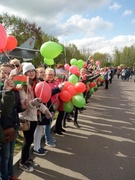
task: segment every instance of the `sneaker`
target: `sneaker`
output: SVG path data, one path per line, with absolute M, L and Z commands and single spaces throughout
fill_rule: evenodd
M 9 179 L 12 180 L 21 180 L 19 179 L 15 176 L 13 176 Z
M 41 148 L 37 151 L 33 149 L 33 154 L 40 155 L 38 156 L 42 156 L 46 155 L 46 152 L 42 149 Z
M 19 168 L 27 172 L 33 172 L 34 170 L 34 169 L 29 162 L 25 162 L 24 164 L 19 163 Z
M 55 138 L 52 139 L 54 144 L 55 142 L 56 144 L 56 139 Z
M 35 167 L 39 166 L 39 164 L 31 159 L 30 157 L 28 160 L 28 161 L 31 165 Z
M 41 147 L 40 149 L 45 152 L 47 153 L 49 151 L 46 149 Z
M 55 148 L 53 147 L 55 147 L 57 146 L 53 143 L 45 143 L 47 146 Z

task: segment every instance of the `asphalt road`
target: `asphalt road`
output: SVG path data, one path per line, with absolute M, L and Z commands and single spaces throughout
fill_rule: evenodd
M 81 114 L 79 114 L 78 121 L 81 127 L 80 129 L 76 128 L 73 124 L 73 119 L 71 122 L 67 122 L 67 126 L 65 136 L 52 135 L 57 139 L 57 143 L 55 148 L 51 148 L 47 147 L 48 151 L 47 155 L 43 157 L 37 157 L 34 155 L 32 155 L 34 159 L 38 162 L 40 166 L 35 169 L 33 173 L 27 173 L 20 170 L 17 165 L 15 169 L 15 174 L 22 180 L 135 180 L 135 83 L 132 79 L 128 82 L 123 82 L 115 77 L 112 84 L 109 84 L 109 89 L 107 90 L 102 86 L 95 92 L 90 99 L 90 102 L 86 106 L 87 109 Z

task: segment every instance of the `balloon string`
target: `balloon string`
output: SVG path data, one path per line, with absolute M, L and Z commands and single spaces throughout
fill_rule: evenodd
M 3 50 L 4 55 L 8 58 L 9 61 L 10 59 L 10 58 L 6 52 L 4 51 Z
M 43 91 L 45 84 L 44 82 L 40 93 L 39 99 L 40 98 L 41 98 Z

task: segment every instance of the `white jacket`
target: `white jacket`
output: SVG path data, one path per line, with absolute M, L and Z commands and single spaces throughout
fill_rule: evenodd
M 27 93 L 23 90 L 19 90 L 21 102 L 21 103 L 25 102 L 23 101 L 27 99 L 29 100 L 29 105 L 25 111 L 20 113 L 19 112 L 19 117 L 22 118 L 26 119 L 30 121 L 37 121 L 37 110 L 36 106 L 32 106 L 30 102 L 30 100 L 33 100 L 34 99 L 34 95 L 33 95 L 29 92 Z

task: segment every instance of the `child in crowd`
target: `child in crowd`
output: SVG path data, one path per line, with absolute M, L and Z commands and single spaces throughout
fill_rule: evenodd
M 32 142 L 33 144 L 34 136 L 34 132 L 37 126 L 37 109 L 39 108 L 42 113 L 45 114 L 47 109 L 41 102 L 40 104 L 41 99 L 35 98 L 35 87 L 38 82 L 35 68 L 32 63 L 25 63 L 23 66 L 23 75 L 26 75 L 28 78 L 28 84 L 26 85 L 21 85 L 21 87 L 19 89 L 21 99 L 22 103 L 24 100 L 28 100 L 29 104 L 28 103 L 28 107 L 22 114 L 21 112 L 20 117 L 24 117 L 24 119 L 26 119 L 30 121 L 30 129 L 26 131 L 23 131 L 24 139 L 24 143 L 22 148 L 21 157 L 19 164 L 19 167 L 25 171 L 28 172 L 33 172 L 34 168 L 34 167 L 38 166 L 38 164 L 30 158 L 30 149 Z M 38 150 L 43 153 L 44 153 L 44 150 L 42 149 Z

